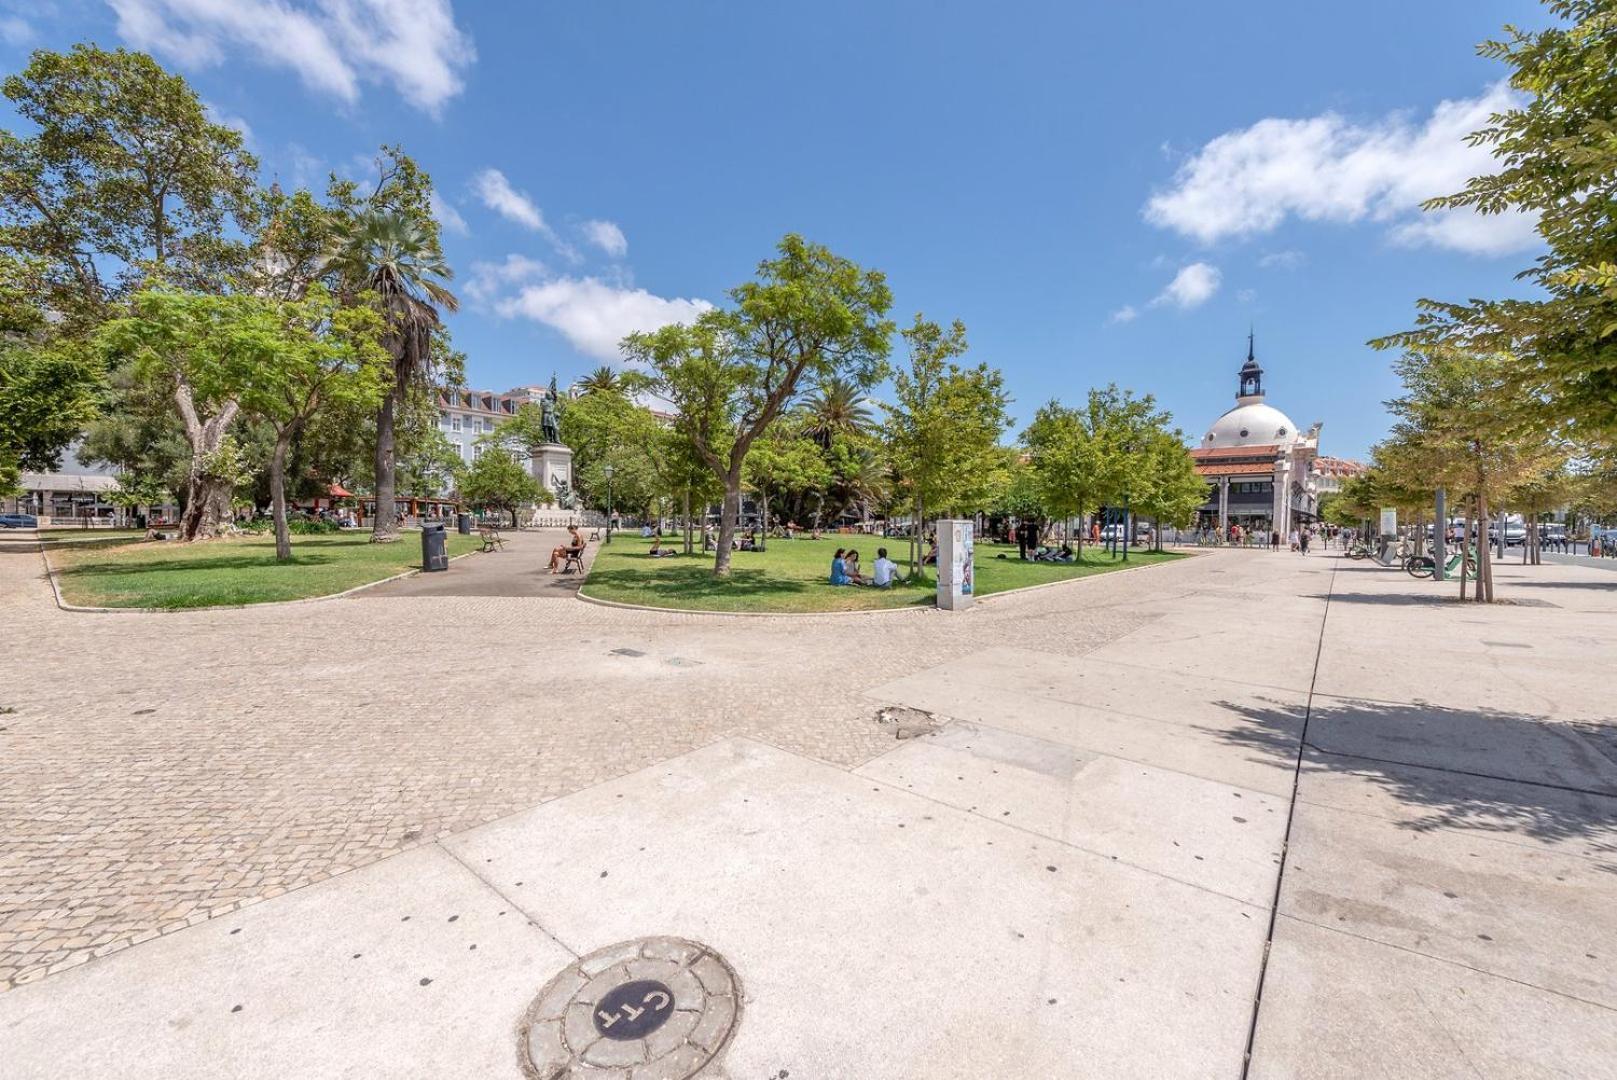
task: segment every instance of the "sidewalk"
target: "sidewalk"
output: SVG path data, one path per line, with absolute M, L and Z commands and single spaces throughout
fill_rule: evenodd
M 519 1054 L 540 1062 L 558 1029 L 592 1066 L 572 1075 L 630 1080 L 691 1075 L 680 1065 L 719 1050 L 701 1077 L 883 1078 L 1240 1077 L 1250 1043 L 1252 1077 L 1610 1077 L 1617 1069 L 1617 743 L 1606 627 L 1617 614 L 1617 579 L 1582 567 L 1498 568 L 1500 594 L 1520 602 L 1486 608 L 1447 601 L 1449 588 L 1334 557 L 1232 551 L 1000 601 L 959 617 L 933 611 L 881 624 L 895 657 L 947 642 L 921 664 L 846 665 L 867 708 L 907 706 L 937 713 L 942 728 L 839 765 L 794 749 L 797 726 L 773 727 L 810 696 L 779 663 L 705 689 L 714 710 L 742 700 L 771 721 L 371 865 L 0 995 L 0 1032 L 10 1077 L 522 1077 Z M 727 961 L 741 989 L 730 1035 L 705 1042 L 710 1011 L 687 1010 L 642 1041 L 616 1043 L 566 1007 L 549 1028 L 540 991 L 565 968 L 607 946 L 662 935 L 695 941 Z M 685 618 L 657 623 L 663 641 L 677 633 L 693 691 L 729 658 L 864 630 Z M 622 668 L 652 720 L 667 686 Z M 653 961 L 605 958 L 607 983 Z M 660 978 L 684 988 L 700 963 Z M 1118 633 L 1085 635 L 1115 617 L 1129 620 Z M 647 615 L 588 608 L 596 620 Z

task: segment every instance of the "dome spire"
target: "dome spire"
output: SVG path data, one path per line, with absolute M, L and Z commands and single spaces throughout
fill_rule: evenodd
M 1245 363 L 1238 373 L 1239 381 L 1237 400 L 1252 399 L 1261 399 L 1264 395 L 1261 383 L 1262 370 L 1255 358 L 1255 333 L 1249 328 L 1248 354 Z

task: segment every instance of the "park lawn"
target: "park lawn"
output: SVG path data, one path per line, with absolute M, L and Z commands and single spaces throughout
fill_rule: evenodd
M 179 609 L 303 599 L 333 594 L 420 567 L 421 550 L 419 534 L 407 531 L 396 544 L 371 544 L 368 531 L 341 534 L 292 536 L 293 560 L 282 565 L 275 562 L 273 537 L 268 534 L 185 544 L 169 541 L 142 542 L 115 546 L 68 544 L 49 547 L 64 599 L 70 604 L 98 607 L 141 607 Z M 448 552 L 451 557 L 478 548 L 481 538 L 449 533 Z
M 724 612 L 747 611 L 787 613 L 869 610 L 928 605 L 935 600 L 935 572 L 928 567 L 924 583 L 899 585 L 889 590 L 828 585 L 829 567 L 835 548 L 851 546 L 859 550 L 864 571 L 869 574 L 878 547 L 884 546 L 904 571 L 908 569 L 906 540 L 841 535 L 820 540 L 770 540 L 765 553 L 733 551 L 731 579 L 722 582 L 712 577 L 713 554 L 651 559 L 647 553 L 651 542 L 634 535 L 617 534 L 610 546 L 600 546 L 581 593 L 589 598 L 648 606 Z M 1128 564 L 1100 553 L 1077 564 L 1028 563 L 1016 559 L 1016 547 L 983 542 L 976 546 L 976 592 L 980 596 L 1182 557 L 1171 553 L 1131 552 Z M 664 544 L 682 551 L 681 537 Z

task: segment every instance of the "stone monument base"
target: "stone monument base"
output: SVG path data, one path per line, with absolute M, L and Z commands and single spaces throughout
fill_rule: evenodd
M 564 488 L 569 494 L 575 489 L 572 467 L 573 450 L 563 444 L 543 444 L 531 456 L 530 469 L 532 474 L 546 490 L 555 493 Z

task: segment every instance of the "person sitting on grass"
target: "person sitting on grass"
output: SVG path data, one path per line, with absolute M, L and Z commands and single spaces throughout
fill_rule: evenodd
M 938 544 L 935 535 L 927 538 L 928 549 L 922 557 L 922 565 L 929 565 L 936 566 L 938 562 L 939 554 Z
M 649 557 L 655 558 L 672 557 L 678 553 L 670 548 L 666 549 L 662 547 L 662 538 L 659 534 L 653 538 L 653 542 L 648 552 Z
M 568 542 L 553 549 L 549 565 L 549 574 L 556 574 L 566 558 L 570 555 L 582 553 L 585 547 L 585 543 L 576 525 L 568 526 L 569 536 Z
M 831 563 L 830 576 L 830 584 L 834 586 L 842 586 L 851 584 L 846 565 L 844 549 L 838 548 L 835 552 Z
M 846 554 L 844 562 L 847 577 L 852 584 L 862 586 L 870 583 L 862 573 L 859 562 L 859 556 L 857 550 L 849 549 Z
M 744 551 L 757 551 L 757 540 L 755 532 L 750 531 L 741 541 L 739 550 Z
M 898 565 L 888 558 L 888 550 L 882 546 L 878 551 L 876 560 L 873 567 L 872 584 L 878 588 L 888 588 L 892 587 L 897 577 Z

